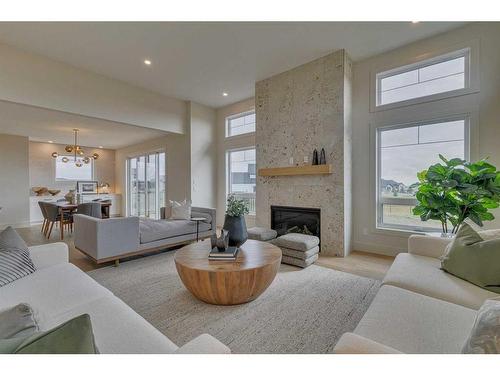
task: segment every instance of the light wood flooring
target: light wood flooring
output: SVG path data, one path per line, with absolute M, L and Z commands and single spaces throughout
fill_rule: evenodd
M 335 257 L 321 256 L 315 264 L 321 266 L 370 278 L 382 280 L 385 274 L 391 265 L 394 259 L 393 257 L 362 252 L 354 251 L 347 257 Z M 108 266 L 113 264 L 113 262 L 101 264 L 96 264 L 89 258 L 74 247 L 73 236 L 72 234 L 65 232 L 64 241 L 69 246 L 69 254 L 70 262 L 74 264 L 85 272 L 98 268 Z M 46 239 L 40 231 L 41 226 L 31 226 L 33 227 L 21 228 L 16 229 L 29 246 L 37 245 L 56 242 L 60 242 L 60 234 L 59 229 L 54 228 L 50 240 Z
M 350 255 L 346 257 L 342 257 L 320 256 L 315 264 L 321 266 L 361 276 L 379 280 L 383 279 L 387 271 L 394 261 L 394 257 L 358 251 L 352 251 Z

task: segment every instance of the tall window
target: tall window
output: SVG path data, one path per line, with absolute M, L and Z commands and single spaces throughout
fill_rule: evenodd
M 469 87 L 469 61 L 470 49 L 465 49 L 413 64 L 408 65 L 376 74 L 376 106 L 406 101 L 413 99 L 431 96 L 452 91 L 464 89 Z
M 93 180 L 93 166 L 94 162 L 92 158 L 90 158 L 90 162 L 87 164 L 83 163 L 81 167 L 77 167 L 75 164 L 73 155 L 59 155 L 55 160 L 55 175 L 57 181 L 89 181 Z M 63 162 L 63 159 L 68 159 L 68 162 Z
M 226 137 L 230 137 L 238 135 L 250 133 L 255 132 L 255 126 L 256 120 L 255 115 L 255 111 L 251 111 L 234 115 L 226 118 Z
M 440 161 L 439 153 L 448 158 L 468 159 L 468 117 L 451 119 L 417 124 L 378 128 L 377 135 L 377 227 L 388 228 L 418 230 L 440 229 L 440 222 L 431 220 L 424 222 L 419 217 L 412 214 L 412 210 L 416 204 L 415 196 L 418 185 L 417 173 Z
M 127 165 L 128 187 L 127 191 L 128 205 L 128 214 L 131 216 L 137 216 L 158 219 L 160 215 L 160 208 L 165 205 L 166 180 L 165 167 L 165 153 L 155 152 L 127 159 Z
M 227 158 L 228 174 L 227 172 L 228 187 L 227 192 L 234 195 L 238 198 L 244 200 L 248 203 L 250 214 L 255 214 L 256 181 L 256 155 L 255 148 L 248 148 L 250 149 L 238 150 L 232 150 L 227 152 Z

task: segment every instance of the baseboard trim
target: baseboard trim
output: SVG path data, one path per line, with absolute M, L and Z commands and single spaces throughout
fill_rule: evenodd
M 399 247 L 390 246 L 384 245 L 375 245 L 372 243 L 363 242 L 357 241 L 353 241 L 352 246 L 352 250 L 378 254 L 380 255 L 395 256 L 399 254 L 399 253 L 403 253 L 407 252 L 407 249 L 403 249 Z
M 0 230 L 2 230 L 10 226 L 14 228 L 26 228 L 31 226 L 31 223 L 29 222 L 21 222 L 19 223 L 1 223 L 0 226 Z

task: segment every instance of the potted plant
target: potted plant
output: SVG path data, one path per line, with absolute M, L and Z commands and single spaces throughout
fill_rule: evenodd
M 495 218 L 489 210 L 499 207 L 500 197 L 500 171 L 497 171 L 496 167 L 486 162 L 486 158 L 476 162 L 470 162 L 457 158 L 448 160 L 439 154 L 442 163 L 433 164 L 426 170 L 419 172 L 417 176 L 419 181 L 416 196 L 418 203 L 413 210 L 413 214 L 420 216 L 422 221 L 433 220 L 440 220 L 443 234 L 449 233 L 448 224 L 451 224 L 451 234 L 455 234 L 463 221 L 468 218 L 481 227 L 484 221 L 489 221 Z
M 248 239 L 244 215 L 249 213 L 248 203 L 243 200 L 237 198 L 232 194 L 228 196 L 226 214 L 223 229 L 228 231 L 229 241 L 229 245 L 239 247 Z

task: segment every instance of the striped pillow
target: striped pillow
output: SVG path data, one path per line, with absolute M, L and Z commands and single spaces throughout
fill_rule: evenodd
M 16 280 L 35 272 L 35 267 L 30 257 L 29 250 L 25 242 L 12 227 L 8 227 L 0 233 L 0 287 L 8 284 Z

